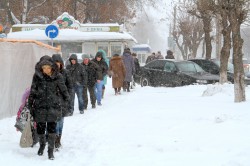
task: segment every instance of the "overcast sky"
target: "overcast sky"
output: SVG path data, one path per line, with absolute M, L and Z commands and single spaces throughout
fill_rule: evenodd
M 171 19 L 171 8 L 171 1 L 158 0 L 158 2 L 155 8 L 151 7 L 147 7 L 143 8 L 146 10 L 139 12 L 138 17 L 135 28 L 132 30 L 133 34 L 136 38 L 138 40 L 139 44 L 149 44 L 151 47 L 153 52 L 160 51 L 162 51 L 162 54 L 165 55 L 168 48 L 167 45 L 167 39 L 169 35 L 169 26 Z

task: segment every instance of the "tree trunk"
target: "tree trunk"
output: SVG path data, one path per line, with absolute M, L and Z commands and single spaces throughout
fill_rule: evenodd
M 229 12 L 229 18 L 232 30 L 233 49 L 233 54 L 234 72 L 234 87 L 235 97 L 234 101 L 237 102 L 239 102 L 246 101 L 245 94 L 244 72 L 243 67 L 242 56 L 242 51 L 243 39 L 241 38 L 240 29 L 241 21 L 239 21 L 239 17 L 236 10 L 239 10 L 234 8 L 233 9 L 233 10 Z
M 227 82 L 228 81 L 227 76 L 228 60 L 230 55 L 231 43 L 231 28 L 229 24 L 228 26 L 228 21 L 227 10 L 225 9 L 221 9 L 220 14 L 221 14 L 222 30 L 223 40 L 223 46 L 221 50 L 220 63 L 220 83 L 222 84 Z
M 211 59 L 212 46 L 211 42 L 211 38 L 210 34 L 211 28 L 210 29 L 211 25 L 211 20 L 210 16 L 205 16 L 203 17 L 202 18 L 204 27 L 203 27 L 205 35 L 206 52 L 206 59 Z
M 28 0 L 23 0 L 23 5 L 22 16 L 21 19 L 22 17 L 21 22 L 23 24 L 25 24 L 27 20 L 28 4 Z

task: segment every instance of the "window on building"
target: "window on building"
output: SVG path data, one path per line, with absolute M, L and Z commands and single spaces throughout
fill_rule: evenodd
M 146 54 L 138 53 L 137 54 L 137 58 L 138 56 L 139 63 L 145 63 L 146 61 L 147 55 Z
M 109 57 L 110 56 L 108 50 L 108 43 L 98 43 L 98 50 L 102 49 L 103 50 L 106 52 L 107 57 Z
M 83 53 L 89 54 L 92 58 L 94 58 L 96 53 L 95 43 L 84 43 L 83 46 Z
M 121 55 L 122 54 L 121 50 L 122 52 L 121 47 L 121 45 L 117 44 L 111 44 L 111 48 L 110 53 L 111 51 L 111 56 L 113 56 L 115 54 Z

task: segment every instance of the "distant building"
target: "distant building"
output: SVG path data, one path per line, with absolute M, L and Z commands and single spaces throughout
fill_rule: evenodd
M 137 44 L 139 45 L 134 45 L 132 48 L 132 52 L 136 53 L 137 55 L 137 59 L 138 57 L 139 62 L 141 65 L 145 65 L 146 60 L 147 58 L 151 53 L 151 47 L 147 44 Z
M 10 32 L 7 36 L 7 38 L 14 39 L 18 39 L 37 40 L 47 44 L 52 44 L 56 47 L 60 47 L 65 60 L 69 55 L 71 53 L 86 53 L 92 55 L 94 55 L 100 48 L 107 52 L 107 56 L 110 57 L 114 54 L 122 54 L 124 48 L 133 46 L 137 42 L 135 38 L 128 33 L 124 31 L 120 25 L 116 23 L 90 24 L 81 24 L 66 12 L 65 12 L 54 21 L 51 24 L 56 25 L 59 29 L 59 35 L 52 40 L 46 36 L 45 31 L 46 27 L 50 24 L 19 24 L 13 25 Z

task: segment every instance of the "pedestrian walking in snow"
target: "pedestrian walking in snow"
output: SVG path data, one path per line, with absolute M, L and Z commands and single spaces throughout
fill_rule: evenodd
M 56 66 L 53 62 L 52 57 L 51 60 L 43 60 L 37 64 L 35 73 L 32 81 L 31 90 L 28 101 L 28 107 L 32 116 L 37 123 L 37 131 L 39 138 L 39 142 L 40 146 L 38 152 L 39 156 L 43 155 L 43 152 L 45 148 L 46 142 L 45 134 L 46 126 L 48 133 L 48 155 L 49 159 L 53 160 L 54 158 L 53 149 L 54 151 L 56 132 L 56 126 L 57 122 L 61 117 L 60 95 L 62 95 L 65 101 L 69 102 L 69 96 L 67 88 L 64 83 L 62 75 L 57 71 Z
M 118 54 L 114 54 L 110 61 L 109 71 L 110 75 L 112 78 L 112 87 L 113 87 L 115 91 L 115 95 L 121 94 L 121 92 L 120 92 L 122 87 L 123 87 L 124 80 L 126 73 L 125 65 L 124 64 L 122 58 Z
M 148 56 L 145 63 L 147 64 L 148 63 L 154 60 L 155 58 L 155 53 L 153 52 L 152 54 Z
M 87 86 L 84 86 L 83 91 L 83 97 L 85 105 L 85 109 L 87 109 L 88 103 L 88 95 L 87 90 L 89 93 L 90 99 L 92 107 L 92 108 L 96 108 L 96 101 L 95 88 L 95 84 L 101 80 L 102 79 L 101 76 L 102 74 L 101 69 L 95 62 L 91 61 L 90 60 L 90 56 L 86 54 L 82 57 L 83 59 L 83 60 L 82 64 L 84 68 L 87 73 Z
M 74 110 L 75 93 L 77 95 L 79 108 L 80 113 L 82 114 L 84 113 L 84 109 L 83 92 L 83 87 L 87 85 L 87 74 L 82 65 L 78 63 L 77 56 L 76 54 L 72 54 L 69 59 L 70 63 L 70 64 L 65 68 L 69 70 L 72 79 L 73 85 L 73 89 L 71 93 L 71 114 L 70 114 L 72 117 Z
M 104 80 L 103 81 L 104 78 L 107 74 L 108 69 L 108 65 L 107 64 L 103 58 L 103 53 L 101 52 L 97 52 L 95 57 L 92 61 L 98 65 L 101 71 L 100 76 L 101 80 L 97 80 L 97 82 L 95 86 L 95 92 L 97 101 L 97 105 L 101 106 L 102 105 L 101 101 L 102 97 L 102 92 L 103 88 Z
M 132 56 L 134 60 L 135 68 L 135 73 L 133 75 L 132 84 L 131 85 L 131 89 L 133 89 L 134 88 L 136 84 L 134 83 L 137 81 L 134 81 L 140 78 L 140 65 L 139 61 L 137 57 L 137 54 L 136 53 L 132 53 Z
M 125 66 L 126 71 L 126 75 L 124 81 L 123 90 L 129 92 L 130 92 L 130 82 L 132 81 L 132 77 L 135 72 L 135 66 L 134 61 L 133 59 L 129 48 L 125 48 L 124 50 L 123 57 L 122 55 L 123 62 Z
M 157 54 L 156 54 L 154 59 L 164 59 L 163 54 L 162 56 L 161 51 L 158 51 Z
M 105 87 L 107 83 L 107 75 L 105 75 L 103 79 L 102 95 L 102 98 L 104 98 L 105 89 L 107 89 Z M 102 56 L 105 62 L 106 62 L 109 68 L 109 59 L 108 59 L 105 51 L 101 49 L 97 51 L 102 53 Z
M 172 51 L 170 50 L 167 51 L 167 56 L 166 54 L 165 59 L 175 59 L 175 58 Z
M 64 123 L 64 117 L 68 116 L 70 114 L 70 110 L 73 110 L 71 109 L 70 108 L 70 101 L 65 101 L 61 94 L 59 94 L 60 96 L 62 113 L 62 117 L 57 121 L 56 130 L 55 148 L 57 149 L 61 147 L 61 140 Z M 69 71 L 66 69 L 64 69 L 64 64 L 62 58 L 60 54 L 53 54 L 52 57 L 53 60 L 56 64 L 58 68 L 59 73 L 61 73 L 63 77 L 64 83 L 66 85 L 69 95 L 72 91 L 73 86 L 71 77 Z

